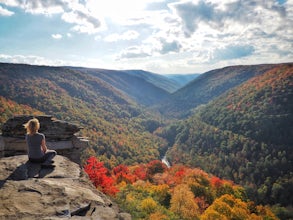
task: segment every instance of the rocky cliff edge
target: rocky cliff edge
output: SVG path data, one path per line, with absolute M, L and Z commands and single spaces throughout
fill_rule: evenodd
M 45 168 L 38 164 L 33 164 L 27 161 L 27 155 L 22 155 L 18 156 L 0 158 L 0 219 L 67 219 L 85 219 L 108 220 L 131 220 L 131 215 L 120 211 L 117 205 L 112 202 L 103 194 L 94 188 L 87 177 L 79 166 L 79 165 L 62 156 L 56 156 L 54 159 L 55 168 Z

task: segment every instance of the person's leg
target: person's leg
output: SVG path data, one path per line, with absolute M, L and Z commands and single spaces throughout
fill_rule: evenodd
M 52 163 L 52 159 L 57 155 L 57 152 L 54 150 L 47 150 L 44 156 L 43 155 L 44 161 L 44 163 Z
M 29 161 L 32 163 L 41 163 L 45 161 L 45 158 L 43 157 L 41 158 L 29 158 Z

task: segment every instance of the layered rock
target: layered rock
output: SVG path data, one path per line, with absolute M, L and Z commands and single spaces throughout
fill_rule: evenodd
M 131 215 L 121 212 L 116 204 L 115 204 L 103 194 L 95 189 L 90 182 L 87 177 L 80 168 L 79 165 L 62 156 L 56 156 L 54 159 L 55 168 L 43 168 L 38 164 L 33 164 L 27 161 L 27 155 L 16 156 L 3 158 L 0 159 L 0 219 L 57 219 L 61 218 L 84 219 L 113 220 L 131 220 Z
M 78 137 L 75 135 L 82 127 L 71 123 L 55 119 L 51 116 L 45 115 L 35 116 L 35 117 L 40 121 L 40 128 L 39 132 L 44 133 L 46 138 L 46 143 L 49 149 L 55 150 L 60 154 L 64 155 L 68 157 L 75 162 L 79 163 L 80 157 L 82 150 L 89 146 L 89 142 L 86 138 Z M 24 154 L 27 152 L 27 146 L 25 141 L 25 137 L 26 131 L 23 125 L 29 120 L 33 118 L 34 116 L 28 115 L 20 115 L 9 119 L 3 124 L 2 129 L 2 134 L 0 137 L 0 158 L 3 157 Z
M 81 127 L 71 123 L 56 119 L 51 116 L 46 115 L 43 115 L 39 116 L 35 116 L 38 119 L 40 123 L 40 128 L 39 132 L 44 133 L 46 137 L 46 139 L 55 141 L 66 140 L 70 139 L 73 135 L 79 131 L 80 131 Z M 26 132 L 26 131 L 23 125 L 27 122 L 34 117 L 30 115 L 19 115 L 21 116 L 16 116 L 7 120 L 3 125 L 2 128 L 2 136 L 6 137 L 10 137 L 23 138 Z

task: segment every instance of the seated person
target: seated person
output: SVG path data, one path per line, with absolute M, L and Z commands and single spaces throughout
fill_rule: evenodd
M 52 163 L 53 161 L 52 162 L 53 157 L 57 154 L 55 150 L 49 150 L 46 145 L 45 136 L 43 133 L 39 133 L 38 131 L 40 127 L 40 123 L 39 123 L 38 119 L 34 118 L 30 120 L 23 126 L 26 128 L 27 132 L 26 137 L 25 137 L 28 148 L 28 157 L 30 162 L 35 163 L 43 163 L 44 165 L 48 165 Z

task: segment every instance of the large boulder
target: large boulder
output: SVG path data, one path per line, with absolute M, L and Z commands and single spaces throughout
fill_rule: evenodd
M 79 131 L 80 131 L 81 127 L 71 123 L 56 119 L 51 116 L 46 115 L 43 115 L 39 116 L 35 116 L 37 118 L 40 122 L 40 128 L 39 132 L 44 133 L 46 137 L 46 139 L 51 140 L 66 140 L 70 139 L 73 135 Z M 13 137 L 24 138 L 26 131 L 23 125 L 29 120 L 35 117 L 30 115 L 19 115 L 21 116 L 16 116 L 7 120 L 3 125 L 2 128 L 2 136 L 7 137 Z
M 94 188 L 87 177 L 79 166 L 79 165 L 62 156 L 56 156 L 54 159 L 55 168 L 44 168 L 37 164 L 33 164 L 27 161 L 27 155 L 21 155 L 12 157 L 0 158 L 0 219 L 60 219 L 58 218 L 83 219 L 112 220 L 131 220 L 131 215 L 121 212 L 116 204 L 103 194 Z

